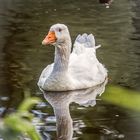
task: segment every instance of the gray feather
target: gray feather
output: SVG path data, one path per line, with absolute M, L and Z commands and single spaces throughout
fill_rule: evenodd
M 101 46 L 95 46 L 95 39 L 93 35 L 93 34 L 86 35 L 88 34 L 85 33 L 81 35 L 79 34 L 76 39 L 75 42 L 77 42 L 81 44 L 85 44 L 83 45 L 87 48 L 93 48 L 94 47 L 96 49 L 100 47 Z
M 88 42 L 90 42 L 91 47 L 95 47 L 95 40 L 93 34 L 90 34 L 90 36 L 89 34 L 87 38 Z
M 80 41 L 78 41 L 81 36 L 80 33 L 76 38 L 76 40 L 74 41 L 78 42 Z
M 86 41 L 86 36 L 83 36 L 83 35 L 79 37 L 78 40 L 79 43 L 85 43 Z

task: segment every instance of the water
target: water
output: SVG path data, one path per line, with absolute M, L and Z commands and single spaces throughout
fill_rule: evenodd
M 140 39 L 140 26 L 139 22 L 140 16 L 140 4 L 139 0 L 115 0 L 108 9 L 103 5 L 99 4 L 98 0 L 91 1 L 91 0 L 84 1 L 84 0 L 79 1 L 69 0 L 40 0 L 36 1 L 30 0 L 1 0 L 0 3 L 0 79 L 0 115 L 2 116 L 14 110 L 27 94 L 43 97 L 40 93 L 36 84 L 39 76 L 43 68 L 47 65 L 53 62 L 54 51 L 54 47 L 41 47 L 41 41 L 47 33 L 50 26 L 55 23 L 63 23 L 68 25 L 73 42 L 77 34 L 86 32 L 95 34 L 97 44 L 102 44 L 102 48 L 99 49 L 97 53 L 99 59 L 107 68 L 109 72 L 110 83 L 116 84 L 125 87 L 136 90 L 140 90 L 140 53 L 139 49 Z M 76 125 L 76 130 L 74 130 L 74 139 L 99 140 L 108 140 L 112 139 L 115 140 L 118 135 L 120 139 L 129 140 L 139 140 L 140 134 L 140 129 L 139 114 L 104 102 L 99 100 L 95 107 L 84 107 L 76 104 L 72 104 L 70 109 L 72 118 L 74 122 L 74 128 Z M 54 113 L 50 104 L 49 105 L 44 99 L 43 102 L 36 110 L 38 114 L 36 119 L 39 118 L 43 119 L 46 125 L 42 124 L 45 128 L 42 132 L 52 139 L 54 139 L 56 130 L 55 125 Z M 54 120 L 53 123 L 50 121 Z

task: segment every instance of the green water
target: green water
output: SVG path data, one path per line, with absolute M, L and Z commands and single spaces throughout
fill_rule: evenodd
M 95 36 L 97 44 L 101 44 L 102 46 L 97 53 L 99 60 L 105 65 L 109 72 L 110 83 L 136 90 L 140 90 L 140 49 L 139 51 L 140 44 L 140 0 L 114 0 L 114 1 L 108 10 L 104 5 L 99 4 L 98 0 L 76 0 L 31 0 L 1 0 L 0 3 L 0 76 L 0 115 L 2 116 L 11 111 L 14 110 L 27 94 L 29 94 L 43 98 L 36 84 L 42 69 L 47 65 L 53 62 L 54 52 L 54 47 L 42 47 L 41 44 L 42 40 L 47 33 L 51 25 L 57 23 L 65 23 L 69 28 L 73 42 L 78 33 L 93 33 Z M 121 139 L 128 140 L 140 140 L 140 129 L 139 114 L 101 101 L 97 101 L 97 105 L 94 107 L 82 107 L 72 103 L 71 110 L 71 115 L 75 125 L 78 130 L 74 132 L 74 138 L 81 140 L 115 140 L 117 136 L 120 135 Z M 47 133 L 53 140 L 55 136 L 55 123 L 47 123 L 44 118 L 50 118 L 50 116 L 54 117 L 53 111 L 51 106 L 44 100 L 43 105 L 39 108 L 35 110 L 41 114 L 36 117 L 43 119 L 44 125 L 50 125 L 41 133 Z M 112 132 L 111 134 L 106 134 L 106 129 Z M 125 137 L 121 137 L 122 134 Z

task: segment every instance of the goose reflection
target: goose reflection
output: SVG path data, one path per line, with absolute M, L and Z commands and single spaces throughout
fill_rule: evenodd
M 56 118 L 57 136 L 57 140 L 72 140 L 73 132 L 73 123 L 72 119 L 70 115 L 69 107 L 70 103 L 74 102 L 78 104 L 86 107 L 88 106 L 92 106 L 96 105 L 96 99 L 97 95 L 101 95 L 104 92 L 106 83 L 107 83 L 107 78 L 103 83 L 97 86 L 90 88 L 82 90 L 69 91 L 65 92 L 50 92 L 44 91 L 44 96 L 47 101 L 52 105 Z

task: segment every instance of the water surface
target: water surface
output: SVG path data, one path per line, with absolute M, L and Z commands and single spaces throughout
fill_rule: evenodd
M 36 1 L 30 0 L 1 0 L 0 3 L 0 79 L 0 113 L 2 116 L 16 108 L 28 93 L 29 94 L 42 97 L 36 84 L 39 76 L 43 68 L 47 65 L 53 62 L 54 52 L 54 47 L 51 46 L 47 47 L 41 47 L 41 41 L 47 33 L 50 26 L 56 23 L 65 23 L 69 28 L 73 42 L 78 33 L 93 33 L 95 36 L 97 44 L 101 44 L 102 46 L 97 53 L 99 59 L 106 67 L 109 71 L 110 83 L 136 90 L 140 90 L 140 52 L 139 48 L 140 40 L 140 0 L 114 0 L 114 1 L 108 10 L 96 0 L 93 1 L 89 0 L 83 1 L 85 0 L 40 0 Z M 104 140 L 117 139 L 118 136 L 125 136 L 118 138 L 126 140 L 139 140 L 140 134 L 140 129 L 139 114 L 132 111 L 109 104 L 99 100 L 95 107 L 87 107 L 79 106 L 76 104 L 72 104 L 70 109 L 72 118 L 77 129 L 74 132 L 74 138 L 81 140 Z M 55 139 L 55 130 L 56 132 L 54 114 L 51 105 L 44 100 L 40 107 L 36 109 L 40 115 L 35 116 L 44 120 L 45 126 L 44 131 L 50 139 Z M 53 123 L 50 121 L 54 120 Z

